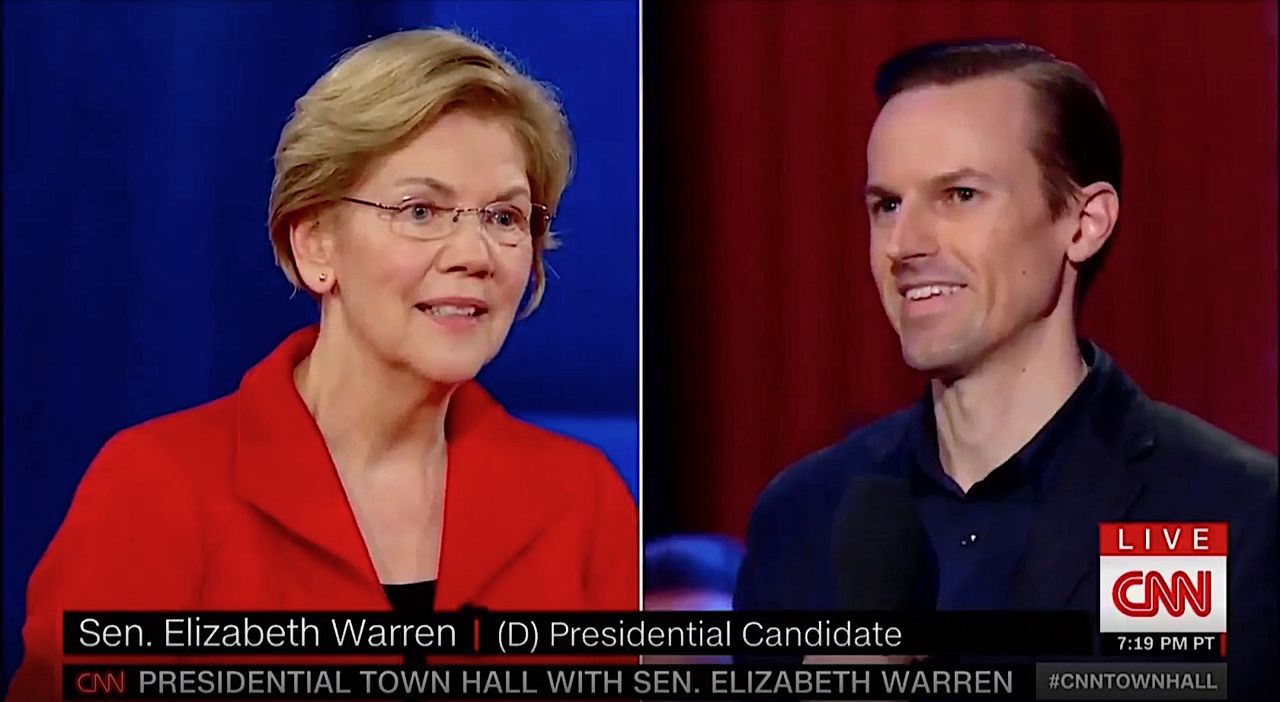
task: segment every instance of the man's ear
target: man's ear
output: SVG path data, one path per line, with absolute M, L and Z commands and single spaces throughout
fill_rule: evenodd
M 1104 246 L 1114 230 L 1119 214 L 1119 197 L 1114 187 L 1107 182 L 1097 182 L 1082 188 L 1077 195 L 1077 201 L 1082 203 L 1077 219 L 1075 232 L 1066 252 L 1067 258 L 1072 262 L 1078 265 L 1098 253 Z
M 333 242 L 332 231 L 323 217 L 318 213 L 310 213 L 296 219 L 290 227 L 290 241 L 297 266 L 301 284 L 319 296 L 329 292 L 336 285 L 336 277 L 333 268 Z

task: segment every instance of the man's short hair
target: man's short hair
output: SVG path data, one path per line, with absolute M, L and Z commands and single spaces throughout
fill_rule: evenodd
M 1078 188 L 1099 181 L 1111 184 L 1118 194 L 1121 190 L 1122 150 L 1118 128 L 1096 84 L 1075 64 L 1060 60 L 1043 48 L 1012 40 L 977 40 L 923 44 L 899 53 L 882 64 L 875 75 L 875 90 L 882 107 L 895 95 L 916 88 L 933 85 L 948 85 L 971 79 L 1005 74 L 1016 77 L 1034 90 L 1043 129 L 1030 147 L 1042 171 L 1044 196 L 1052 218 L 1061 217 Z M 1076 299 L 1081 300 L 1096 276 L 1109 249 L 1110 238 L 1100 251 L 1080 265 Z

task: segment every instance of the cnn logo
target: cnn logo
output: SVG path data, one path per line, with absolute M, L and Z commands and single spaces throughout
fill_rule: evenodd
M 76 674 L 74 679 L 75 689 L 79 696 L 119 696 L 125 694 L 126 680 L 125 671 L 90 671 L 86 670 Z
M 1208 617 L 1211 611 L 1212 571 L 1197 570 L 1194 583 L 1187 571 L 1177 571 L 1172 574 L 1172 582 L 1166 581 L 1163 574 L 1157 571 L 1147 571 L 1133 570 L 1122 575 L 1116 580 L 1112 593 L 1113 603 L 1120 612 L 1131 617 L 1153 617 L 1163 608 L 1175 617 L 1180 617 L 1188 607 L 1198 617 Z M 1135 600 L 1132 589 L 1140 590 L 1141 596 Z
M 1220 523 L 1107 523 L 1100 527 L 1100 631 L 1105 632 L 1179 633 L 1205 632 L 1226 633 L 1226 577 L 1227 525 Z

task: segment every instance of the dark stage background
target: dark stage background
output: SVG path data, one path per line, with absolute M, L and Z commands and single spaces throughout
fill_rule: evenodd
M 742 536 L 753 500 L 778 470 L 851 430 L 920 397 L 924 379 L 907 370 L 870 278 L 861 190 L 865 180 L 865 140 L 877 110 L 870 83 L 879 61 L 909 46 L 931 40 L 1000 36 L 1024 38 L 1078 64 L 1099 83 L 1120 124 L 1127 157 L 1122 212 L 1110 258 L 1085 306 L 1083 326 L 1154 398 L 1178 405 L 1273 453 L 1277 443 L 1276 241 L 1276 3 L 1266 2 L 787 1 L 723 1 L 645 4 L 645 535 L 712 530 Z
M 243 373 L 295 329 L 316 320 L 316 306 L 305 293 L 290 300 L 291 288 L 273 262 L 265 226 L 274 147 L 294 101 L 348 48 L 391 31 L 432 26 L 455 27 L 508 51 L 534 76 L 558 87 L 578 145 L 577 166 L 555 224 L 565 246 L 548 257 L 554 269 L 542 307 L 529 319 L 517 323 L 502 353 L 480 379 L 511 412 L 600 446 L 635 490 L 638 471 L 638 38 L 638 8 L 634 1 L 512 0 L 497 2 L 194 0 L 74 1 L 5 0 L 4 12 L 4 423 L 3 691 L 18 660 L 26 580 L 64 514 L 82 473 L 109 435 L 141 421 L 233 392 Z

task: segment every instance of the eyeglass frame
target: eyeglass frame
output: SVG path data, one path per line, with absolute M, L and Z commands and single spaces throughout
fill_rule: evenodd
M 399 206 L 386 205 L 378 202 L 343 196 L 339 200 L 369 207 L 396 214 L 402 213 L 409 208 L 416 205 L 423 206 L 443 212 L 452 212 L 452 223 L 457 223 L 462 215 L 472 213 L 479 215 L 488 211 L 493 204 L 477 207 L 442 207 L 414 202 L 407 202 Z M 529 203 L 532 210 L 526 217 L 530 226 L 529 236 L 531 241 L 543 236 L 549 231 L 551 216 L 550 210 L 547 206 L 537 203 Z M 535 235 L 534 219 L 541 221 L 543 227 Z M 450 234 L 446 234 L 436 239 L 419 239 L 419 241 L 429 241 L 447 238 Z M 484 220 L 480 219 L 482 230 Z

